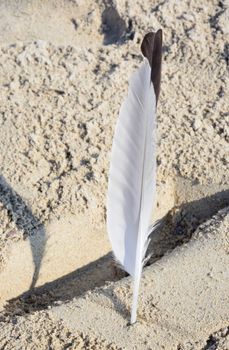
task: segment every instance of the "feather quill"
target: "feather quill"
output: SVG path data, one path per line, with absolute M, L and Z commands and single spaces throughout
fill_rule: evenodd
M 121 107 L 113 141 L 111 156 L 107 200 L 107 226 L 108 234 L 114 254 L 117 260 L 121 265 L 133 278 L 133 298 L 131 316 L 131 324 L 136 323 L 138 296 L 141 276 L 149 240 L 149 226 L 153 204 L 155 199 L 156 189 L 156 106 L 159 94 L 160 84 L 161 54 L 161 45 L 162 33 L 160 29 L 157 33 L 148 33 L 144 38 L 141 48 L 143 54 L 146 58 L 140 67 L 132 76 L 129 83 L 128 95 Z

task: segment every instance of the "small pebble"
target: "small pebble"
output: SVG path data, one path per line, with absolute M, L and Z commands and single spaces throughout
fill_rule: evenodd
M 195 130 L 195 131 L 199 129 L 202 125 L 202 123 L 200 119 L 195 119 L 193 125 L 193 130 Z

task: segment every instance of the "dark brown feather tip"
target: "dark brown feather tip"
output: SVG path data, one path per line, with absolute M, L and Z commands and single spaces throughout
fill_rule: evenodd
M 141 45 L 141 49 L 142 53 L 148 60 L 151 67 L 151 79 L 154 87 L 156 98 L 156 104 L 158 101 L 160 91 L 161 73 L 162 51 L 162 31 L 160 28 L 156 33 L 152 32 L 150 32 L 145 35 Z

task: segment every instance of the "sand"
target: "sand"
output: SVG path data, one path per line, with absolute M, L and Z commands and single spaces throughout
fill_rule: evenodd
M 0 345 L 5 349 L 34 349 L 38 348 L 47 349 L 48 343 L 51 349 L 151 349 L 181 349 L 185 350 L 194 349 L 228 349 L 229 345 L 229 296 L 228 292 L 229 236 L 228 230 L 229 220 L 229 208 L 222 210 L 210 220 L 199 226 L 189 243 L 177 248 L 144 270 L 139 304 L 138 321 L 135 325 L 128 325 L 131 302 L 131 282 L 130 278 L 123 279 L 118 282 L 112 282 L 104 287 L 89 291 L 82 296 L 66 302 L 62 300 L 57 301 L 45 311 L 33 310 L 18 302 L 2 316 Z M 65 290 L 71 288 L 71 284 L 65 281 Z M 35 306 L 36 297 L 30 299 Z M 29 299 L 26 306 L 29 307 Z
M 204 3 L 185 1 L 178 3 L 174 0 L 162 1 L 124 1 L 51 1 L 33 1 L 9 1 L 0 3 L 0 167 L 0 305 L 2 309 L 5 349 L 34 348 L 46 349 L 50 339 L 46 332 L 45 320 L 48 316 L 47 332 L 53 333 L 53 349 L 62 349 L 67 343 L 68 334 L 73 347 L 86 346 L 90 349 L 111 348 L 152 348 L 178 349 L 179 343 L 191 341 L 194 349 L 209 349 L 214 339 L 213 349 L 227 349 L 226 344 L 228 320 L 221 304 L 217 306 L 211 322 L 203 317 L 204 326 L 199 332 L 194 324 L 199 321 L 198 307 L 208 316 L 212 306 L 195 297 L 196 289 L 189 285 L 190 293 L 199 305 L 192 309 L 194 317 L 189 327 L 190 335 L 187 339 L 181 331 L 180 338 L 175 328 L 179 323 L 179 313 L 171 309 L 154 323 L 155 329 L 141 323 L 139 332 L 152 333 L 158 328 L 157 346 L 152 337 L 145 345 L 130 335 L 128 347 L 124 325 L 128 316 L 115 316 L 121 340 L 110 338 L 105 323 L 97 322 L 93 315 L 101 312 L 99 299 L 106 303 L 102 296 L 108 282 L 118 280 L 125 275 L 115 270 L 105 227 L 105 207 L 110 148 L 120 105 L 127 90 L 129 76 L 142 60 L 139 48 L 140 41 L 146 31 L 162 28 L 164 33 L 162 81 L 160 101 L 158 106 L 157 203 L 151 219 L 164 218 L 163 224 L 152 240 L 150 266 L 147 270 L 147 276 L 154 276 L 154 269 L 166 257 L 165 272 L 156 271 L 163 281 L 173 261 L 174 247 L 186 244 L 189 259 L 200 251 L 201 259 L 209 258 L 212 244 L 218 255 L 226 245 L 226 220 L 219 213 L 216 220 L 222 228 L 212 229 L 218 237 L 216 242 L 212 237 L 203 242 L 197 237 L 198 244 L 193 248 L 192 239 L 200 226 L 229 205 L 228 137 L 229 133 L 228 112 L 228 60 L 229 8 L 227 2 Z M 93 304 L 87 296 L 82 308 L 86 318 L 75 316 L 76 323 L 72 325 L 67 310 L 81 304 L 84 293 L 89 293 L 96 287 L 102 287 L 98 301 Z M 179 264 L 184 264 L 186 280 L 193 273 L 200 276 L 202 265 L 198 265 L 194 272 L 182 250 L 177 250 Z M 174 268 L 174 303 L 180 299 L 178 278 L 183 274 Z M 59 320 L 56 302 L 65 302 L 61 314 L 66 309 L 66 320 Z M 10 336 L 7 326 L 15 329 L 15 316 L 21 343 L 17 345 L 16 336 Z M 182 311 L 190 322 L 190 300 L 185 298 L 186 309 Z M 107 318 L 120 308 L 111 304 L 104 314 Z M 146 291 L 154 291 L 154 281 L 149 277 L 146 281 Z M 32 295 L 22 300 L 19 296 L 33 287 Z M 208 280 L 204 278 L 198 284 L 200 289 L 208 286 Z M 175 318 L 171 329 L 163 317 Z M 118 282 L 124 292 L 130 280 Z M 31 340 L 26 340 L 25 327 L 31 329 Z M 164 309 L 170 297 L 166 294 L 161 300 Z M 212 292 L 219 287 L 219 281 L 208 287 Z M 222 293 L 229 290 L 228 278 L 222 288 Z M 213 256 L 212 261 L 220 271 L 220 262 Z M 162 294 L 159 283 L 155 295 Z M 146 303 L 147 314 L 153 308 Z M 165 334 L 172 341 L 164 342 Z M 39 332 L 40 342 L 35 343 Z M 87 327 L 93 321 L 93 328 Z M 102 327 L 104 334 L 97 330 Z

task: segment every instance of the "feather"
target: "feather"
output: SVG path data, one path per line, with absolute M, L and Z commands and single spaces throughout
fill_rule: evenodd
M 162 30 L 158 30 L 156 33 L 152 32 L 146 34 L 141 45 L 141 50 L 143 54 L 148 60 L 151 67 L 151 80 L 154 86 L 155 93 L 156 97 L 156 101 L 158 102 L 160 90 L 161 74 L 162 49 Z
M 131 315 L 131 324 L 136 321 L 138 295 L 141 275 L 149 240 L 149 225 L 151 214 L 156 192 L 156 103 L 159 93 L 159 83 L 155 94 L 155 86 L 152 78 L 153 62 L 154 50 L 148 48 L 158 40 L 146 40 L 146 35 L 142 44 L 143 54 L 147 57 L 139 68 L 132 76 L 129 83 L 128 95 L 121 107 L 113 141 L 111 156 L 107 198 L 107 226 L 108 234 L 114 254 L 117 260 L 121 265 L 133 278 L 133 299 Z M 158 82 L 158 74 L 155 81 Z M 152 37 L 155 39 L 155 33 Z

